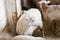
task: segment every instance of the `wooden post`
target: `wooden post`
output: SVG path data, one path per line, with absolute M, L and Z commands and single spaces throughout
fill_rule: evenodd
M 17 10 L 17 16 L 19 17 L 21 14 L 21 0 L 16 0 L 16 4 Z
M 15 36 L 16 34 L 16 23 L 15 20 L 16 22 L 15 18 L 18 18 L 16 17 L 18 16 L 14 17 L 16 13 L 17 15 L 16 6 L 16 0 L 5 0 L 6 9 L 7 15 L 7 19 L 8 29 L 11 34 Z
M 5 27 L 7 23 L 6 20 L 6 13 L 5 9 L 4 0 L 0 0 L 0 33 L 1 35 L 2 31 Z

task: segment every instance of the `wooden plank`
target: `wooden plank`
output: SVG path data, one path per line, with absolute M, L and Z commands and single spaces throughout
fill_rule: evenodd
M 17 16 L 19 17 L 20 14 L 21 16 L 21 0 L 16 0 L 16 4 L 17 10 Z
M 14 17 L 13 17 L 16 12 L 17 14 L 16 7 L 16 1 L 14 0 L 5 0 L 6 10 L 7 14 L 7 18 L 8 28 L 9 32 L 13 35 L 16 35 L 16 31 L 15 28 L 16 30 L 16 25 Z
M 0 0 L 0 35 L 2 31 L 3 30 L 7 23 L 6 22 L 6 13 L 5 9 L 4 0 Z

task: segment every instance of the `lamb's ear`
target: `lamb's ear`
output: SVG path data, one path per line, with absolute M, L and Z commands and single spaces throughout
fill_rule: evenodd
M 49 4 L 51 2 L 49 1 L 41 1 L 37 2 L 40 3 L 40 4 L 44 2 L 44 3 Z
M 24 13 L 24 11 L 22 10 L 20 15 L 19 16 L 17 20 L 19 20 L 19 19 Z
M 25 15 L 26 13 L 28 12 L 24 10 Z
M 39 2 L 38 2 L 40 6 L 41 10 L 44 10 L 48 8 L 48 3 L 49 5 L 50 1 L 41 1 Z

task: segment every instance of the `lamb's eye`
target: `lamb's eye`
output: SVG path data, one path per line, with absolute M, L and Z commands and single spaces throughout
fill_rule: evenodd
M 24 19 L 27 20 L 29 19 Z
M 36 21 L 32 19 L 32 22 Z
M 28 16 L 27 18 L 26 16 L 26 20 L 29 20 Z

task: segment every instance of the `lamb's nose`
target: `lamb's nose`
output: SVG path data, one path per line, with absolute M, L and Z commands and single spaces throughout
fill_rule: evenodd
M 39 25 L 38 27 L 40 30 L 40 31 L 44 30 L 42 28 L 41 29 Z

